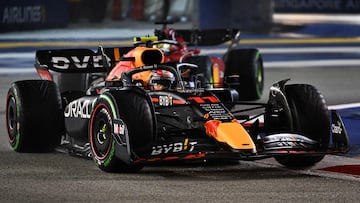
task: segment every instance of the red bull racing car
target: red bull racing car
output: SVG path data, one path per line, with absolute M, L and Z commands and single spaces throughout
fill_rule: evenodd
M 329 111 L 323 97 L 315 87 L 305 84 L 287 84 L 287 80 L 280 81 L 271 86 L 268 102 L 264 103 L 239 101 L 239 92 L 230 87 L 204 87 L 198 65 L 188 62 L 164 62 L 165 55 L 159 48 L 145 47 L 136 47 L 100 48 L 96 52 L 87 49 L 37 50 L 35 67 L 41 79 L 18 81 L 13 83 L 8 91 L 6 109 L 6 124 L 10 145 L 16 152 L 46 152 L 56 149 L 65 149 L 68 153 L 91 157 L 101 170 L 109 172 L 137 172 L 148 164 L 167 161 L 202 160 L 254 160 L 273 157 L 280 163 L 289 167 L 305 167 L 318 163 L 326 154 L 339 153 L 346 153 L 348 149 L 348 139 L 343 123 L 336 111 Z M 82 76 L 91 74 L 105 74 L 107 79 L 98 81 L 94 79 L 83 86 Z M 123 70 L 114 74 L 113 69 L 121 62 Z M 236 106 L 232 112 L 228 106 Z M 145 74 L 148 80 L 143 80 Z M 127 64 L 132 67 L 124 68 Z

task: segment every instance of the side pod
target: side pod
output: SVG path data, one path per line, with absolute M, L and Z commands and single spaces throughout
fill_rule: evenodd
M 330 110 L 331 112 L 331 130 L 333 146 L 335 149 L 340 151 L 344 153 L 348 152 L 349 148 L 349 141 L 346 129 L 345 128 L 344 124 L 339 114 L 336 110 Z

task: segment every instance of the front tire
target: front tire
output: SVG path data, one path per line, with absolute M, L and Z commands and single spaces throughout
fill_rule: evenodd
M 301 84 L 285 85 L 286 97 L 290 107 L 291 114 L 293 119 L 293 128 L 294 133 L 298 133 L 304 135 L 313 140 L 317 141 L 319 144 L 319 149 L 327 149 L 330 141 L 330 124 L 328 108 L 323 97 L 317 89 L 311 85 Z M 311 166 L 317 163 L 323 159 L 325 155 L 314 155 L 310 156 L 306 155 L 290 155 L 286 156 L 274 157 L 279 163 L 285 166 L 290 167 L 302 168 Z
M 26 81 L 20 81 L 13 83 L 7 94 L 6 115 L 6 125 L 10 144 L 13 150 L 19 152 L 43 152 L 50 151 L 60 144 L 61 136 L 65 131 L 61 100 L 60 94 L 55 83 L 44 80 L 30 80 Z
M 154 113 L 152 104 L 143 92 L 135 89 L 124 89 L 122 90 L 115 90 L 107 92 L 99 97 L 95 105 L 94 110 L 90 118 L 89 132 L 90 144 L 95 162 L 101 170 L 108 172 L 121 172 L 132 173 L 137 172 L 143 168 L 143 165 L 131 163 L 131 157 L 145 157 L 149 155 L 155 136 L 155 130 Z M 117 129 L 114 128 L 115 119 L 117 122 Z

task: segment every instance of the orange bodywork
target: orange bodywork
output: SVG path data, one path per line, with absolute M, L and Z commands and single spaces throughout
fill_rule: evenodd
M 144 62 L 142 57 L 144 52 L 150 50 L 159 50 L 156 48 L 140 47 L 136 47 L 123 56 L 125 57 L 123 58 L 131 58 L 134 60 L 120 60 L 120 62 L 116 64 L 116 65 L 111 71 L 108 76 L 107 75 L 106 81 L 111 81 L 118 80 L 121 78 L 121 74 L 124 72 L 140 67 L 145 66 Z M 151 76 L 151 71 L 145 71 L 138 73 L 134 74 L 132 79 L 137 80 L 141 80 L 144 82 L 148 81 Z M 162 57 L 162 61 L 159 63 L 162 63 L 164 59 L 163 55 Z
M 229 122 L 223 122 L 216 120 L 210 120 L 205 123 L 204 126 L 206 130 L 207 135 L 214 138 L 218 141 L 227 144 L 234 149 L 239 150 L 251 150 L 256 153 L 256 147 L 250 136 L 241 124 L 240 125 L 237 121 Z

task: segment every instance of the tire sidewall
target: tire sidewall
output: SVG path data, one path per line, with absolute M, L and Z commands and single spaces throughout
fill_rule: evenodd
M 113 121 L 116 116 L 113 109 L 115 104 L 110 100 L 103 96 L 98 98 L 95 105 L 94 104 L 94 109 L 90 117 L 89 126 L 89 139 L 90 145 L 95 163 L 101 168 L 105 169 L 110 167 L 113 163 L 115 158 L 115 145 L 113 136 Z M 111 132 L 106 136 L 108 136 L 106 153 L 100 155 L 97 148 L 97 138 L 93 131 L 99 128 L 97 127 L 99 121 L 95 119 L 100 119 L 106 123 L 108 128 L 108 132 Z
M 8 136 L 9 143 L 13 150 L 15 151 L 19 151 L 21 143 L 22 143 L 22 136 L 20 136 L 20 129 L 19 120 L 21 117 L 20 112 L 21 114 L 21 105 L 20 100 L 17 94 L 17 88 L 13 86 L 9 89 L 9 91 L 7 96 L 6 105 L 6 124 Z M 10 117 L 9 119 L 10 114 L 12 114 L 11 117 L 15 116 L 13 121 L 10 121 Z M 10 124 L 9 122 L 15 122 L 15 123 Z

